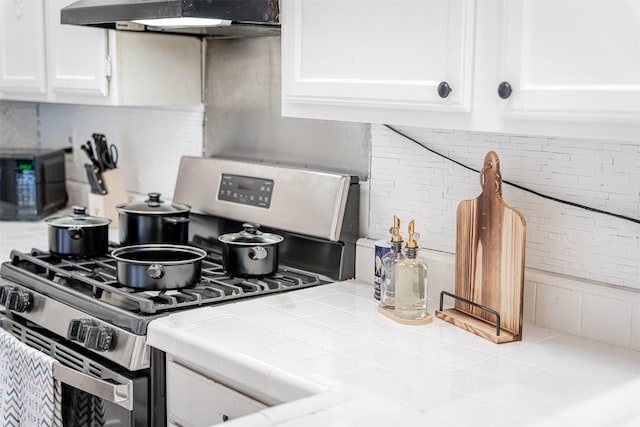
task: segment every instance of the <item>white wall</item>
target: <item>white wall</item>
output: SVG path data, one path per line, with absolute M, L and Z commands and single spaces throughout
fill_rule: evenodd
M 119 150 L 120 157 L 118 166 L 122 172 L 129 193 L 145 194 L 149 192 L 159 192 L 169 199 L 173 197 L 174 188 L 181 156 L 202 156 L 203 144 L 203 107 L 187 109 L 101 107 L 54 104 L 45 104 L 2 102 L 0 106 L 0 124 L 0 146 L 12 146 L 58 148 L 73 147 L 73 153 L 67 157 L 67 177 L 71 203 L 87 204 L 88 186 L 83 164 L 89 161 L 79 146 L 91 138 L 93 132 L 106 134 L 108 142 L 115 144 Z
M 518 136 L 413 128 L 400 128 L 403 132 L 439 152 L 476 169 L 480 169 L 485 155 L 490 150 L 496 151 L 500 159 L 503 180 L 511 181 L 548 195 L 640 219 L 640 144 L 612 142 Z M 394 214 L 398 214 L 405 224 L 415 217 L 417 230 L 422 234 L 422 244 L 426 248 L 455 253 L 455 211 L 460 201 L 477 197 L 481 192 L 478 175 L 434 154 L 379 125 L 374 125 L 372 131 L 372 149 L 369 232 L 370 238 L 386 238 Z M 526 263 L 527 267 L 640 290 L 640 224 L 550 201 L 504 184 L 503 197 L 506 203 L 524 214 L 527 228 Z
M 39 127 L 38 123 L 39 117 L 39 104 L 31 103 L 12 102 L 0 101 L 0 148 L 27 147 L 37 147 L 39 143 Z

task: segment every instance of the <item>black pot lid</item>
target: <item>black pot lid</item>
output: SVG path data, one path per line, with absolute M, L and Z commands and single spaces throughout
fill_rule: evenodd
M 119 212 L 135 214 L 174 214 L 189 213 L 191 208 L 187 205 L 178 203 L 168 204 L 160 198 L 161 194 L 159 193 L 148 193 L 148 199 L 144 201 L 117 205 L 116 207 Z
M 83 206 L 72 206 L 72 213 L 67 215 L 48 218 L 44 221 L 51 226 L 61 228 L 70 228 L 93 227 L 104 226 L 111 223 L 111 219 L 103 217 L 99 217 L 88 215 L 86 211 L 87 208 Z
M 244 230 L 237 233 L 224 234 L 218 237 L 220 242 L 235 245 L 266 245 L 278 244 L 284 240 L 283 236 L 277 234 L 267 233 L 263 233 L 258 230 L 260 226 L 259 224 L 249 223 L 244 223 L 243 226 Z

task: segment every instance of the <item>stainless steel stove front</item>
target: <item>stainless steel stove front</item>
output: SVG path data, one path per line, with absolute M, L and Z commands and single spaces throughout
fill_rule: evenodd
M 62 412 L 63 426 L 78 425 L 78 417 L 89 416 L 100 425 L 115 425 L 125 427 L 166 425 L 166 412 L 165 361 L 164 354 L 158 350 L 150 350 L 150 365 L 147 369 L 129 371 L 78 349 L 71 347 L 67 341 L 34 324 L 14 316 L 0 314 L 0 326 L 22 342 L 55 359 L 53 367 L 53 376 L 62 384 Z M 93 409 L 87 409 L 82 402 L 92 402 Z

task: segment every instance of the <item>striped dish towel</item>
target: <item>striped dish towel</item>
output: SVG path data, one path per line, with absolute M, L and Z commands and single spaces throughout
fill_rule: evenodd
M 104 400 L 62 383 L 62 397 L 63 401 L 62 416 L 64 427 L 103 427 L 105 424 L 105 413 Z
M 62 427 L 61 408 L 61 383 L 53 378 L 53 367 L 55 359 L 21 342 L 8 332 L 0 327 L 0 423 L 6 427 L 36 427 Z

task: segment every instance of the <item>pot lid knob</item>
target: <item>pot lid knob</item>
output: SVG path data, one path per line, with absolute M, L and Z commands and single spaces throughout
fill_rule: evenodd
M 86 213 L 87 208 L 85 206 L 75 205 L 72 207 L 72 211 L 74 215 L 78 215 L 82 216 L 87 215 L 87 211 Z
M 258 230 L 260 226 L 261 225 L 254 223 L 243 223 L 243 228 L 245 232 L 254 235 L 258 235 L 263 234 Z
M 148 197 L 150 197 L 144 202 L 150 206 L 158 206 L 163 203 L 165 202 L 160 199 L 161 194 L 160 193 L 152 192 L 153 193 L 148 193 Z

